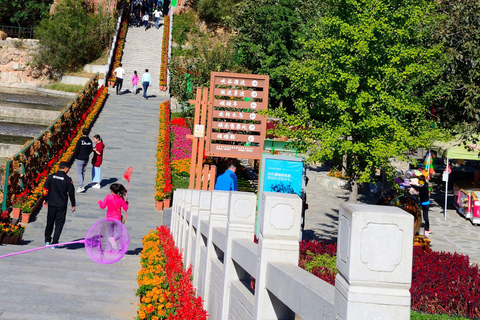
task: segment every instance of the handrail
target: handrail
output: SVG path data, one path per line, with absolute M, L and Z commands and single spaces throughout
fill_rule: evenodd
M 107 65 L 107 71 L 106 69 L 104 80 L 105 78 L 105 85 L 108 85 L 108 78 L 110 77 L 111 71 L 112 66 L 114 62 L 114 57 L 116 49 L 117 43 L 117 39 L 120 32 L 124 14 L 125 12 L 125 1 L 122 1 L 122 5 L 121 12 L 117 20 L 117 25 L 115 33 L 110 51 L 110 53 Z
M 89 86 L 92 82 L 98 79 L 99 73 L 96 73 L 85 85 L 83 88 L 69 104 L 51 124 L 43 131 L 6 162 L 5 170 L 4 175 L 4 186 L 2 204 L 2 211 L 6 210 L 8 194 L 8 182 L 10 175 L 10 169 L 12 161 L 28 150 L 35 141 L 39 141 L 46 132 L 52 129 L 52 128 L 57 122 L 67 111 L 71 110 L 72 105 L 78 100 L 80 99 L 85 91 Z M 25 171 L 25 166 L 23 166 L 23 174 Z
M 9 37 L 13 38 L 27 38 L 20 36 L 23 34 L 28 35 L 28 39 L 33 39 L 33 28 L 31 27 L 24 27 L 10 26 L 0 25 L 0 30 L 6 33 Z M 23 32 L 21 31 L 24 30 Z

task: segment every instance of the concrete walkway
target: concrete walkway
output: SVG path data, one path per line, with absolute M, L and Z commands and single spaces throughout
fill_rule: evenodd
M 77 202 L 77 212 L 67 214 L 67 220 L 60 239 L 65 242 L 83 239 L 87 231 L 94 222 L 105 217 L 105 211 L 98 208 L 97 201 L 110 193 L 109 185 L 114 182 L 126 183 L 123 174 L 131 165 L 134 169 L 129 186 L 130 209 L 126 223 L 130 236 L 130 244 L 128 252 L 120 262 L 109 265 L 102 265 L 91 261 L 82 245 L 73 245 L 56 250 L 48 249 L 40 250 L 30 253 L 0 259 L 0 273 L 2 277 L 2 284 L 0 288 L 0 319 L 60 319 L 64 320 L 97 319 L 132 319 L 136 317 L 138 299 L 135 295 L 137 273 L 140 269 L 139 254 L 142 248 L 142 237 L 162 223 L 162 213 L 155 210 L 154 201 L 154 190 L 156 166 L 156 147 L 158 136 L 159 104 L 168 98 L 158 91 L 158 73 L 156 85 L 149 89 L 149 100 L 144 100 L 141 95 L 134 96 L 131 92 L 116 96 L 113 88 L 109 90 L 109 96 L 105 106 L 92 130 L 91 137 L 95 134 L 100 134 L 106 146 L 102 168 L 102 190 L 88 188 L 84 194 L 76 194 Z M 43 246 L 44 242 L 44 229 L 46 221 L 46 209 L 42 209 L 34 221 L 27 225 L 22 246 L 8 245 L 0 245 L 0 255 Z M 138 36 L 142 46 L 135 45 L 134 49 L 141 58 L 144 52 L 151 52 L 162 47 L 150 39 L 163 36 L 160 30 L 151 29 Z M 77 187 L 78 181 L 75 163 L 69 173 Z M 129 53 L 134 33 L 129 31 L 126 48 Z M 91 182 L 91 164 L 87 168 L 86 183 Z M 146 63 L 160 65 L 160 54 L 155 63 L 151 61 Z M 125 55 L 123 65 L 129 65 Z

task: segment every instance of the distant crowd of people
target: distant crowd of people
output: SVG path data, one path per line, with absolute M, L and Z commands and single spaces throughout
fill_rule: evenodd
M 160 26 L 160 18 L 164 16 L 168 15 L 170 3 L 170 0 L 134 0 L 132 4 L 133 8 L 133 12 L 135 19 L 135 27 L 141 27 L 142 22 L 146 31 L 149 26 L 150 17 L 154 18 L 155 27 L 157 30 Z

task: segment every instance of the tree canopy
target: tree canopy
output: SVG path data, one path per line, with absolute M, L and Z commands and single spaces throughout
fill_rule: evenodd
M 438 82 L 446 87 L 445 94 L 434 105 L 433 112 L 444 125 L 451 127 L 459 126 L 468 133 L 475 131 L 479 132 L 480 110 L 480 71 L 478 67 L 480 63 L 480 4 L 478 0 L 459 0 L 455 1 L 439 0 L 435 13 L 440 15 L 441 21 L 437 26 L 432 41 L 444 44 L 445 52 L 448 58 L 448 62 L 444 71 L 438 78 Z
M 54 0 L 0 0 L 0 24 L 27 27 L 31 27 L 39 23 L 40 20 L 48 15 L 49 9 Z
M 74 70 L 100 57 L 103 52 L 109 45 L 114 29 L 114 20 L 109 16 L 94 12 L 94 8 L 83 0 L 64 0 L 56 7 L 56 13 L 42 20 L 39 26 L 35 29 L 35 33 L 39 40 L 40 48 L 35 60 L 39 65 L 49 65 L 56 69 L 61 71 Z
M 309 153 L 310 160 L 333 161 L 341 164 L 344 154 L 348 160 L 347 172 L 355 186 L 357 181 L 369 181 L 378 168 L 389 169 L 389 159 L 426 145 L 438 133 L 428 114 L 429 107 L 439 94 L 437 88 L 431 84 L 441 72 L 444 59 L 441 45 L 434 44 L 427 46 L 424 40 L 431 31 L 433 5 L 428 1 L 404 0 L 328 0 L 326 14 L 317 20 L 311 37 L 303 39 L 303 55 L 301 60 L 292 62 L 289 69 L 289 75 L 293 88 L 301 93 L 295 104 L 297 111 L 294 115 L 280 112 L 287 124 L 283 133 L 297 140 L 300 148 Z M 291 125 L 297 126 L 300 130 L 289 130 Z M 350 198 L 356 200 L 355 189 Z

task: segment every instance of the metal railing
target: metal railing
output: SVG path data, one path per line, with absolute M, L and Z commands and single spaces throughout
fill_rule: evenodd
M 47 131 L 51 132 L 52 128 L 54 127 L 58 120 L 62 118 L 67 112 L 71 112 L 72 107 L 77 100 L 80 101 L 84 99 L 83 94 L 88 91 L 92 82 L 96 82 L 95 89 L 95 93 L 89 92 L 93 99 L 97 90 L 96 89 L 98 86 L 98 72 L 85 85 L 81 92 L 77 93 L 76 97 L 69 104 L 52 123 L 33 140 L 29 142 L 26 146 L 6 162 L 3 183 L 3 192 L 2 207 L 2 211 L 6 210 L 8 204 L 9 188 L 9 177 L 11 173 L 11 166 L 13 160 L 18 159 L 20 154 L 24 154 L 36 141 L 41 141 L 44 135 Z M 22 176 L 26 170 L 33 170 L 40 171 L 37 169 L 33 169 L 26 167 L 25 163 L 21 163 L 22 171 Z M 20 178 L 19 184 L 23 187 L 23 178 Z M 69 133 L 73 128 L 66 128 Z M 79 120 L 76 118 L 75 126 L 77 125 Z M 50 146 L 50 142 L 48 140 L 45 144 Z M 51 151 L 53 152 L 55 150 L 48 150 Z M 44 166 L 47 163 L 43 163 Z
M 28 39 L 33 39 L 34 35 L 33 28 L 29 27 L 28 27 L 6 26 L 0 25 L 0 31 L 1 31 L 5 32 L 8 36 L 9 37 L 13 38 Z

